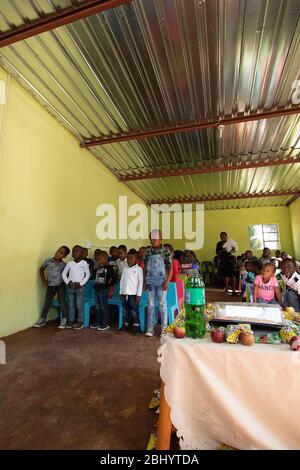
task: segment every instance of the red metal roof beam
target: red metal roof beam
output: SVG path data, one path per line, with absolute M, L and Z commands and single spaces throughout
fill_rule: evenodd
M 43 19 L 39 19 L 24 27 L 21 27 L 0 36 L 0 48 L 10 45 L 17 42 L 54 29 L 99 13 L 109 9 L 115 8 L 124 4 L 129 4 L 132 0 L 89 0 L 76 7 L 71 7 L 60 12 L 49 15 Z
M 292 108 L 276 109 L 278 110 L 239 116 L 216 119 L 211 121 L 203 121 L 192 123 L 179 124 L 173 126 L 145 131 L 120 134 L 106 137 L 97 138 L 86 140 L 79 145 L 84 148 L 117 143 L 133 140 L 139 140 L 166 135 L 193 131 L 221 126 L 225 126 L 272 118 L 288 116 L 296 114 L 300 114 L 300 107 L 290 107 Z
M 209 202 L 222 201 L 244 199 L 261 198 L 272 197 L 295 196 L 300 196 L 300 190 L 287 190 L 285 191 L 281 191 L 265 192 L 249 194 L 235 194 L 221 195 L 203 196 L 199 196 L 184 198 L 178 198 L 162 200 L 154 200 L 146 202 L 150 205 L 153 204 L 174 204 L 197 203 Z
M 132 181 L 137 180 L 150 179 L 179 176 L 189 175 L 193 175 L 222 172 L 247 169 L 251 168 L 255 168 L 293 164 L 296 163 L 300 163 L 300 156 L 295 156 L 297 157 L 292 157 L 271 161 L 253 162 L 236 164 L 216 167 L 216 166 L 197 168 L 193 168 L 189 167 L 181 168 L 174 170 L 167 170 L 145 173 L 130 175 L 119 175 L 118 177 L 119 181 Z

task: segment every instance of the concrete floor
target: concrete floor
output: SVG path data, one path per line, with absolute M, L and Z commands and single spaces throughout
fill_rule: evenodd
M 92 449 L 105 450 L 126 449 L 133 450 L 146 448 L 150 433 L 155 429 L 157 415 L 148 410 L 148 404 L 153 392 L 160 385 L 159 366 L 156 360 L 156 352 L 159 345 L 159 337 L 147 338 L 143 336 L 136 337 L 126 333 L 119 333 L 116 328 L 103 332 L 88 330 L 58 330 L 56 324 L 52 322 L 45 327 L 38 329 L 32 328 L 5 338 L 7 353 L 7 365 L 0 365 L 0 449 Z M 215 290 L 207 291 L 207 301 L 226 300 L 222 292 Z

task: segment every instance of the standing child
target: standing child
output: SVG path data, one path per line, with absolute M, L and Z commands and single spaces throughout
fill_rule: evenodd
M 254 303 L 277 304 L 277 303 L 282 304 L 282 298 L 280 288 L 277 280 L 275 276 L 275 265 L 269 262 L 263 263 L 262 274 L 257 276 L 256 277 L 254 283 L 254 291 L 253 295 Z
M 109 312 L 108 299 L 113 293 L 113 287 L 115 283 L 116 279 L 115 270 L 114 272 L 113 266 L 109 266 L 108 258 L 108 254 L 106 252 L 102 252 L 96 256 L 96 260 L 98 264 L 98 269 L 96 273 L 95 284 L 94 284 L 96 303 L 96 322 L 90 326 L 92 329 L 96 329 L 100 331 L 104 331 L 110 328 L 109 323 Z
M 108 258 L 108 262 L 109 266 L 112 266 L 116 274 L 118 270 L 117 262 L 118 258 L 118 248 L 115 246 L 111 246 L 109 252 L 110 254 Z
M 170 282 L 176 282 L 178 281 L 178 277 L 181 271 L 181 266 L 179 261 L 174 255 L 174 250 L 172 245 L 170 244 L 164 244 L 164 248 L 168 249 L 171 252 L 172 256 L 172 275 L 170 279 Z
M 295 260 L 286 258 L 282 263 L 282 268 L 281 266 L 282 273 L 282 277 L 286 287 L 285 295 L 284 306 L 289 307 L 293 307 L 296 313 L 300 311 L 300 275 L 297 271 L 297 266 Z
M 96 260 L 97 255 L 101 253 L 102 251 L 103 250 L 99 249 L 99 248 L 94 251 L 93 264 L 93 278 L 95 278 L 95 274 L 98 268 L 98 264 Z
M 118 248 L 118 258 L 116 262 L 117 263 L 118 271 L 118 275 L 119 279 L 120 279 L 125 268 L 128 267 L 127 258 L 127 247 L 124 245 L 120 245 Z
M 140 267 L 144 270 L 144 265 L 145 267 L 144 261 L 147 250 L 147 247 L 143 246 L 139 248 L 138 253 L 138 263 Z
M 168 286 L 172 273 L 172 256 L 170 251 L 162 246 L 162 234 L 160 230 L 156 229 L 151 231 L 150 236 L 151 247 L 147 250 L 145 258 L 145 267 L 144 272 L 149 301 L 148 312 L 147 331 L 145 335 L 149 337 L 153 336 L 155 321 L 155 310 L 156 300 L 157 300 L 161 317 L 161 325 L 162 335 L 165 335 L 165 329 L 167 326 L 167 305 L 166 298 Z
M 93 279 L 94 277 L 94 261 L 90 258 L 88 258 L 88 249 L 84 247 L 82 247 L 83 253 L 83 260 L 87 262 L 88 265 L 90 270 L 90 279 Z
M 46 325 L 46 318 L 56 293 L 59 301 L 62 317 L 59 328 L 63 330 L 66 326 L 67 320 L 67 310 L 65 300 L 65 287 L 62 280 L 62 273 L 66 265 L 66 263 L 62 260 L 71 252 L 67 246 L 61 246 L 56 252 L 53 258 L 47 259 L 40 268 L 40 274 L 42 282 L 47 288 L 45 301 L 41 318 L 35 323 L 34 327 L 40 327 Z M 46 271 L 46 277 L 44 276 Z
M 83 327 L 84 303 L 84 286 L 88 281 L 90 277 L 90 270 L 87 262 L 83 260 L 84 253 L 82 247 L 75 245 L 72 250 L 72 254 L 73 260 L 68 263 L 62 274 L 62 278 L 67 286 L 67 290 L 69 302 L 69 320 L 67 324 L 67 328 L 82 329 Z M 75 322 L 76 308 L 77 307 L 78 320 Z
M 130 252 L 127 257 L 128 267 L 125 268 L 122 275 L 120 283 L 120 299 L 122 300 L 123 314 L 123 322 L 120 331 L 126 331 L 131 323 L 131 316 L 133 323 L 133 334 L 140 334 L 139 309 L 139 303 L 142 295 L 143 285 L 143 269 L 138 264 L 138 253 Z

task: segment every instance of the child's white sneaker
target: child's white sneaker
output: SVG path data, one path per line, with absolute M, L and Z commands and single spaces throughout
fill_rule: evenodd
M 41 318 L 33 325 L 34 328 L 38 328 L 46 325 L 46 320 L 47 319 Z
M 153 331 L 147 331 L 145 334 L 146 337 L 152 337 L 153 335 Z
M 67 320 L 66 318 L 62 318 L 62 319 L 59 326 L 57 327 L 60 329 L 65 329 L 67 325 Z
M 109 329 L 110 329 L 110 325 L 104 325 L 97 327 L 97 330 L 100 331 L 105 331 Z

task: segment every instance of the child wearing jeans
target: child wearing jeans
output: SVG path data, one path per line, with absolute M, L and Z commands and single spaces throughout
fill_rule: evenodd
M 297 271 L 297 266 L 296 262 L 292 259 L 286 258 L 282 263 L 281 268 L 282 274 L 282 278 L 284 282 L 286 287 L 284 305 L 286 307 L 293 307 L 296 313 L 300 311 L 300 275 Z
M 172 275 L 172 256 L 170 251 L 166 248 L 162 246 L 162 232 L 156 229 L 151 231 L 150 236 L 151 247 L 148 248 L 146 253 L 144 273 L 146 286 L 148 291 L 148 309 L 147 330 L 145 334 L 148 337 L 153 336 L 155 320 L 155 310 L 156 298 L 161 316 L 161 334 L 164 335 L 167 324 L 167 309 L 166 296 L 169 282 Z
M 263 266 L 261 275 L 256 276 L 254 283 L 254 290 L 253 295 L 254 303 L 277 304 L 277 303 L 282 304 L 282 298 L 280 288 L 277 280 L 275 276 L 275 265 L 267 261 Z
M 67 286 L 67 290 L 69 302 L 69 317 L 66 328 L 83 329 L 84 300 L 84 286 L 88 281 L 90 277 L 90 271 L 88 263 L 83 259 L 84 255 L 83 248 L 77 245 L 72 248 L 72 254 L 73 260 L 68 263 L 63 272 L 62 275 L 63 280 Z M 78 318 L 77 322 L 75 321 L 76 307 L 77 307 Z
M 45 301 L 41 318 L 35 323 L 34 327 L 40 327 L 46 325 L 46 319 L 55 295 L 57 294 L 62 314 L 62 318 L 59 326 L 60 330 L 66 328 L 67 318 L 67 309 L 65 301 L 65 290 L 62 278 L 62 273 L 66 265 L 66 263 L 62 260 L 71 252 L 67 246 L 61 246 L 56 252 L 53 258 L 45 260 L 40 269 L 40 274 L 42 282 L 47 288 Z
M 95 289 L 96 307 L 96 315 L 97 317 L 96 322 L 89 326 L 91 327 L 89 328 L 96 329 L 99 331 L 104 331 L 110 328 L 109 321 L 109 313 L 108 298 L 113 295 L 113 287 L 116 281 L 116 275 L 113 266 L 109 266 L 108 255 L 106 252 L 101 252 L 96 256 L 96 260 L 98 265 L 98 269 L 96 273 L 94 288 Z
M 128 267 L 124 269 L 120 283 L 120 298 L 122 302 L 123 314 L 123 322 L 120 331 L 126 331 L 131 323 L 131 320 L 133 323 L 133 334 L 140 334 L 139 309 L 139 303 L 142 295 L 143 285 L 143 269 L 138 264 L 138 253 L 130 252 L 127 257 Z

